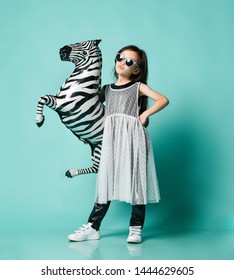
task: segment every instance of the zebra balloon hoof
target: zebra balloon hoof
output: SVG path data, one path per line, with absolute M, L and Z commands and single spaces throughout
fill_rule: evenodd
M 72 178 L 70 171 L 68 171 L 70 170 L 66 171 L 65 176 L 69 178 Z
M 42 126 L 44 122 L 43 109 L 45 105 L 57 112 L 62 122 L 78 139 L 90 145 L 91 153 L 91 157 L 93 165 L 89 168 L 75 169 L 68 170 L 65 175 L 70 178 L 80 174 L 97 173 L 100 159 L 104 124 L 104 105 L 100 102 L 101 80 L 102 58 L 101 51 L 98 46 L 101 40 L 90 40 L 84 42 L 67 45 L 60 49 L 59 53 L 62 61 L 69 61 L 75 64 L 75 68 L 71 75 L 64 82 L 56 96 L 50 95 L 43 96 L 39 99 L 37 107 L 37 114 L 36 118 L 38 127 Z
M 40 127 L 44 124 L 45 118 L 43 115 L 38 119 L 36 119 L 36 123 L 38 127 Z
M 69 178 L 72 178 L 78 175 L 79 175 L 77 170 L 70 170 L 66 171 L 65 175 Z

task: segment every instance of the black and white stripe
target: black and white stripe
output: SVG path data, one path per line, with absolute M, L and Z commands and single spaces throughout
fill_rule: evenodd
M 71 177 L 81 174 L 93 173 L 97 173 L 100 159 L 102 139 L 104 123 L 104 107 L 100 100 L 99 94 L 101 89 L 101 78 L 102 58 L 101 51 L 98 46 L 101 40 L 92 40 L 68 45 L 60 49 L 60 60 L 73 62 L 75 65 L 75 69 L 71 75 L 66 80 L 61 87 L 57 95 L 58 96 L 46 95 L 41 97 L 38 103 L 37 110 L 36 120 L 38 127 L 42 126 L 44 122 L 43 109 L 44 105 L 46 105 L 57 112 L 65 126 L 72 131 L 74 135 L 82 141 L 86 142 L 91 146 L 92 156 L 93 167 L 82 169 L 73 169 L 66 172 L 66 176 Z

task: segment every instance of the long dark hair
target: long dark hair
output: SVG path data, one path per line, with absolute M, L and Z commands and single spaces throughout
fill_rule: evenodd
M 145 84 L 147 84 L 148 74 L 148 63 L 147 56 L 144 50 L 141 49 L 134 45 L 129 45 L 122 48 L 118 51 L 118 53 L 122 53 L 123 51 L 128 50 L 136 52 L 138 55 L 137 66 L 138 64 L 139 72 L 136 74 L 132 74 L 130 78 L 133 82 L 141 82 Z M 148 102 L 148 97 L 146 96 L 141 96 L 139 100 L 140 109 L 139 111 L 139 115 L 144 112 L 147 108 Z M 119 78 L 115 70 L 114 73 L 114 74 L 116 78 Z M 147 122 L 145 125 L 147 127 L 149 123 L 148 119 Z

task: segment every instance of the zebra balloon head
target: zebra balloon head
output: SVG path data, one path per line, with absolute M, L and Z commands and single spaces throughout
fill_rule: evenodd
M 76 67 L 81 69 L 87 67 L 91 64 L 95 63 L 96 61 L 100 63 L 101 63 L 101 51 L 98 46 L 98 44 L 102 41 L 100 40 L 88 40 L 90 41 L 85 41 L 80 43 L 70 44 L 65 46 L 61 48 L 59 52 L 61 60 L 64 61 L 69 61 L 74 63 Z

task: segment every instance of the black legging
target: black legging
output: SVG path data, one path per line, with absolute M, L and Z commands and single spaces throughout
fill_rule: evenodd
M 107 212 L 110 205 L 110 201 L 108 201 L 107 204 L 103 204 L 95 203 L 91 213 L 89 217 L 88 222 L 90 222 L 92 223 L 92 227 L 97 230 L 100 228 L 101 223 Z M 141 226 L 141 228 L 143 228 L 145 217 L 145 209 L 146 209 L 145 205 L 132 205 L 132 212 L 130 222 L 130 226 Z

